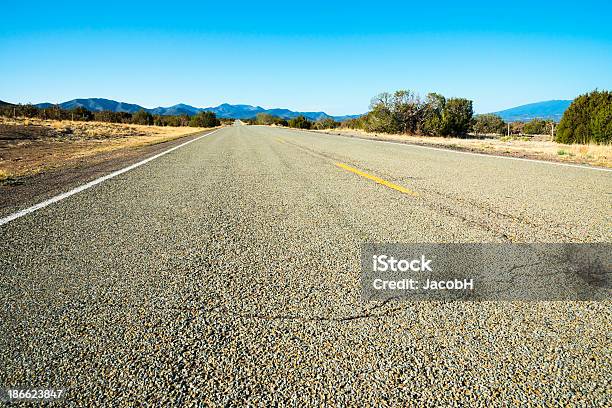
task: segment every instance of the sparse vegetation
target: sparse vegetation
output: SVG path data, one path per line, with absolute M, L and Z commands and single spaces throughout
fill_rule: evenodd
M 252 121 L 253 124 L 262 125 L 271 125 L 284 126 L 288 126 L 288 121 L 282 118 L 266 113 L 258 113 L 254 121 Z
M 339 127 L 340 123 L 331 118 L 323 118 L 314 122 L 313 127 L 315 129 L 331 129 Z
M 447 99 L 440 94 L 430 93 L 423 102 L 418 95 L 408 90 L 399 90 L 392 94 L 387 92 L 381 93 L 372 100 L 369 112 L 361 117 L 344 122 L 343 126 L 364 130 L 369 132 L 396 133 L 419 135 L 466 136 L 470 130 L 473 116 L 472 101 L 462 98 L 453 98 Z
M 213 112 L 205 111 L 200 111 L 195 115 L 190 118 L 189 126 L 196 127 L 201 127 L 205 128 L 210 127 L 215 127 L 220 125 L 220 121 L 216 117 L 216 116 Z
M 302 129 L 331 129 L 339 127 L 342 123 L 335 121 L 332 117 L 327 117 L 314 121 L 311 120 L 302 115 L 292 119 L 288 120 L 266 113 L 260 113 L 253 119 L 245 119 L 244 121 L 249 124 L 262 125 L 266 125 L 285 126 Z
M 10 173 L 8 171 L 0 169 L 0 182 L 1 182 L 9 178 L 10 178 Z
M 78 107 L 70 110 L 62 109 L 58 104 L 47 108 L 40 108 L 31 104 L 20 105 L 5 104 L 0 106 L 0 116 L 8 118 L 33 118 L 45 120 L 56 120 L 60 121 L 67 120 L 81 122 L 93 121 L 111 123 L 181 127 L 182 126 L 209 127 L 218 126 L 220 123 L 213 112 L 201 112 L 192 117 L 185 115 L 154 115 L 144 110 L 134 113 L 106 111 L 92 112 L 83 107 Z
M 35 118 L 0 118 L 0 149 L 2 156 L 0 163 L 0 182 L 5 183 L 25 176 L 60 167 L 68 167 L 103 153 L 140 147 L 164 142 L 183 137 L 198 132 L 201 128 L 183 127 L 164 127 L 144 125 L 124 124 L 90 121 L 68 121 L 46 120 Z
M 538 119 L 536 118 L 524 124 L 523 131 L 524 134 L 533 135 L 550 134 L 551 130 L 551 121 L 547 121 L 542 119 Z
M 494 134 L 501 135 L 505 134 L 507 129 L 507 125 L 502 118 L 496 115 L 492 114 L 484 114 L 482 115 L 477 115 L 474 119 L 472 126 L 472 132 L 478 135 L 485 135 Z
M 288 123 L 289 127 L 303 129 L 310 129 L 312 126 L 312 122 L 304 116 L 302 115 L 301 115 L 289 120 Z
M 522 137 L 517 135 L 505 136 L 497 138 L 453 138 L 437 136 L 376 133 L 372 133 L 357 129 L 352 129 L 343 126 L 339 128 L 319 131 L 332 134 L 369 139 L 382 140 L 455 149 L 473 152 L 496 154 L 511 156 L 583 164 L 587 164 L 612 168 L 612 144 L 588 144 L 584 145 L 576 144 L 570 145 L 557 143 L 549 139 L 535 139 L 531 137 Z M 567 153 L 558 154 L 559 150 L 562 150 Z
M 153 123 L 153 116 L 149 113 L 143 110 L 141 110 L 137 112 L 132 116 L 132 123 L 142 125 L 152 125 Z

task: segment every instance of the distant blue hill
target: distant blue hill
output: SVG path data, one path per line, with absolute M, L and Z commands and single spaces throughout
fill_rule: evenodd
M 189 105 L 183 104 L 178 104 L 166 108 L 162 107 L 158 107 L 153 109 L 146 109 L 141 107 L 137 110 L 144 109 L 148 111 L 153 114 L 166 115 L 181 115 L 186 114 L 190 116 L 199 113 L 200 109 Z
M 568 108 L 572 101 L 570 100 L 551 100 L 549 101 L 545 101 L 523 105 L 493 113 L 499 116 L 507 122 L 528 121 L 535 118 L 544 119 L 550 119 L 558 122 L 567 108 Z
M 108 110 L 118 112 L 127 112 L 131 113 L 136 112 L 141 109 L 143 109 L 140 105 L 132 104 L 99 98 L 90 98 L 88 99 L 76 99 L 59 104 L 64 109 L 73 109 L 79 107 L 83 107 L 91 111 L 99 111 Z
M 245 105 L 233 105 L 225 103 L 215 107 L 199 108 L 184 104 L 179 104 L 168 107 L 160 107 L 149 109 L 136 104 L 133 104 L 100 98 L 88 98 L 84 99 L 76 99 L 60 103 L 59 106 L 64 109 L 73 109 L 77 107 L 83 107 L 94 112 L 107 110 L 117 112 L 123 112 L 134 113 L 141 110 L 144 110 L 152 114 L 167 115 L 194 115 L 201 111 L 210 111 L 215 113 L 217 117 L 222 118 L 248 119 L 253 118 L 259 113 L 266 113 L 286 119 L 291 119 L 296 117 L 302 115 L 312 120 L 316 120 L 324 118 L 332 118 L 339 121 L 360 116 L 361 115 L 330 116 L 324 112 L 299 112 L 281 108 L 269 109 L 265 109 L 259 106 Z M 46 109 L 54 105 L 50 103 L 41 103 L 35 106 Z

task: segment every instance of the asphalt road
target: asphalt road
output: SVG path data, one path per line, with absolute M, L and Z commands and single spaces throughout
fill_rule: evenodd
M 456 403 L 610 404 L 610 302 L 475 302 L 363 303 L 360 297 L 359 245 L 369 242 L 610 242 L 611 172 L 492 157 L 264 127 L 235 126 L 221 130 L 126 173 L 0 227 L 0 293 L 2 297 L 0 352 L 0 386 L 67 388 L 64 402 L 126 405 L 141 401 L 227 405 L 310 404 L 445 405 Z M 383 179 L 388 185 L 373 182 L 367 175 Z

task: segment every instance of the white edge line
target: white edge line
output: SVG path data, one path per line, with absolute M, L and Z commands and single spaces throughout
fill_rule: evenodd
M 600 167 L 585 165 L 574 164 L 557 162 L 544 160 L 523 158 L 506 156 L 501 155 L 462 151 L 454 149 L 420 145 L 411 143 L 405 143 L 393 141 L 370 139 L 335 134 L 322 132 L 302 131 L 308 134 L 315 134 L 324 135 L 339 136 L 351 139 L 361 140 L 371 142 L 376 142 L 385 143 L 408 147 L 414 147 L 432 150 L 435 150 L 460 154 L 473 155 L 485 157 L 522 161 L 537 163 L 570 167 L 582 169 L 608 172 L 612 172 L 612 169 Z
M 210 135 L 221 129 L 217 129 L 215 130 L 173 147 L 155 155 L 133 164 L 129 166 L 106 175 L 63 193 L 27 208 L 11 214 L 3 218 L 0 218 L 0 226 L 31 213 L 83 191 L 88 189 L 110 179 L 134 169 L 171 152 L 185 146 L 202 138 Z

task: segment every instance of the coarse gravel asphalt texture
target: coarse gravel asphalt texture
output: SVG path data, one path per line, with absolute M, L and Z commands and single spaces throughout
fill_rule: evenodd
M 153 405 L 333 405 L 337 406 L 482 405 L 559 405 L 611 406 L 610 302 L 363 302 L 360 296 L 360 245 L 365 242 L 610 242 L 611 172 L 437 150 L 269 127 L 235 126 L 223 129 L 104 183 L 0 227 L 0 292 L 2 299 L 0 334 L 0 387 L 59 387 L 67 390 L 61 405 L 127 406 L 146 401 Z M 406 195 L 335 166 L 338 161 L 414 191 L 418 196 Z

